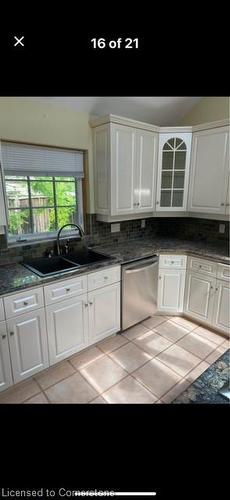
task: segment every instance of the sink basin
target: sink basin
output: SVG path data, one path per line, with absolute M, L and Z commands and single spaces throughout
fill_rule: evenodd
M 87 248 L 84 248 L 76 252 L 69 253 L 66 257 L 60 256 L 54 256 L 50 258 L 46 257 L 38 258 L 30 260 L 23 262 L 24 267 L 28 268 L 36 274 L 42 277 L 45 276 L 57 274 L 62 272 L 66 272 L 71 271 L 75 269 L 79 269 L 84 266 L 87 266 L 94 263 L 98 262 L 112 259 L 112 257 L 106 256 L 97 252 L 95 252 Z
M 40 276 L 44 276 L 51 275 L 67 271 L 73 270 L 80 267 L 77 263 L 69 262 L 64 258 L 60 256 L 55 256 L 50 258 L 46 257 L 38 258 L 30 260 L 23 262 L 24 266 Z
M 81 266 L 93 264 L 97 262 L 104 261 L 112 259 L 112 257 L 104 255 L 100 253 L 94 251 L 86 247 L 84 247 L 76 252 L 72 252 L 68 254 L 65 258 L 71 262 L 73 262 Z

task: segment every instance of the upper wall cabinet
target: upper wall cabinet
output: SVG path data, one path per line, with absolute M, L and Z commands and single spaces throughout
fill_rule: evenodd
M 191 175 L 189 193 L 189 203 L 188 210 L 191 212 L 197 212 L 226 215 L 228 210 L 227 206 L 229 202 L 227 198 L 229 167 L 228 168 L 229 155 L 228 151 L 229 145 L 229 127 L 220 127 L 193 133 L 192 157 L 191 162 Z
M 158 173 L 157 192 L 156 211 L 186 211 L 189 173 L 190 152 L 191 146 L 191 133 L 180 133 L 176 132 L 170 133 L 161 133 L 159 139 L 159 150 Z
M 108 123 L 94 128 L 94 149 L 95 195 L 96 213 L 104 217 L 104 220 L 114 216 L 136 215 L 144 213 L 150 213 L 154 212 L 155 202 L 158 138 L 158 133 L 150 130 L 146 130 L 115 123 Z

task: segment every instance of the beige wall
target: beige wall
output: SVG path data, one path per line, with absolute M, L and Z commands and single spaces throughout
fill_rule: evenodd
M 192 125 L 219 120 L 229 118 L 229 97 L 203 97 L 192 109 L 191 111 L 184 116 L 179 125 Z
M 89 124 L 89 113 L 75 112 L 69 109 L 55 105 L 38 102 L 32 102 L 28 97 L 28 100 L 14 97 L 0 97 L 0 139 L 11 140 L 63 147 L 69 147 L 88 151 L 88 170 L 87 174 L 89 179 L 89 195 L 88 212 L 94 212 L 93 168 L 92 153 L 92 136 Z

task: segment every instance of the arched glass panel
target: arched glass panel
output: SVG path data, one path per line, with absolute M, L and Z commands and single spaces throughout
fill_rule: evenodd
M 161 207 L 182 207 L 183 205 L 184 190 L 185 174 L 186 160 L 187 148 L 185 142 L 181 139 L 177 137 L 172 137 L 163 145 L 162 158 L 161 189 L 161 198 L 160 203 Z

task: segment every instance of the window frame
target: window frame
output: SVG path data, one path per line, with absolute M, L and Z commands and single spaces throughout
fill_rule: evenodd
M 32 243 L 55 240 L 61 226 L 55 231 L 35 233 L 27 233 L 20 235 L 11 235 L 9 232 L 9 212 L 14 209 L 9 209 L 8 204 L 8 199 L 6 191 L 6 188 L 7 178 L 11 176 L 5 172 L 3 174 L 4 184 L 7 226 L 6 228 L 7 242 L 8 246 L 19 246 L 28 242 L 28 244 Z M 83 210 L 84 212 L 83 197 L 83 182 L 84 178 L 77 177 L 73 175 L 75 186 L 76 201 L 76 222 L 84 229 L 84 217 Z M 66 208 L 75 206 L 75 205 L 57 205 L 56 191 L 54 187 L 57 182 L 62 182 L 65 180 L 65 176 L 59 175 L 54 176 L 50 175 L 53 184 L 54 204 L 52 207 L 48 205 L 41 207 L 36 208 L 54 208 L 55 214 L 58 208 L 64 207 Z M 39 175 L 35 176 L 33 172 L 30 175 L 24 176 L 28 186 L 28 195 L 29 205 L 23 209 L 25 210 L 29 210 L 31 227 L 33 227 L 33 216 L 32 218 L 33 210 L 37 207 L 32 207 L 31 202 L 30 185 L 33 180 L 29 179 L 32 177 L 39 177 Z M 63 231 L 63 239 L 68 237 L 69 239 L 76 238 L 76 229 Z M 63 181 L 55 181 L 55 177 L 63 177 Z M 17 176 L 19 177 L 23 175 L 18 172 Z M 74 181 L 66 181 L 70 183 Z M 80 234 L 77 231 L 77 236 Z M 20 182 L 20 178 L 19 180 L 15 182 Z M 44 178 L 44 175 L 40 176 Z

